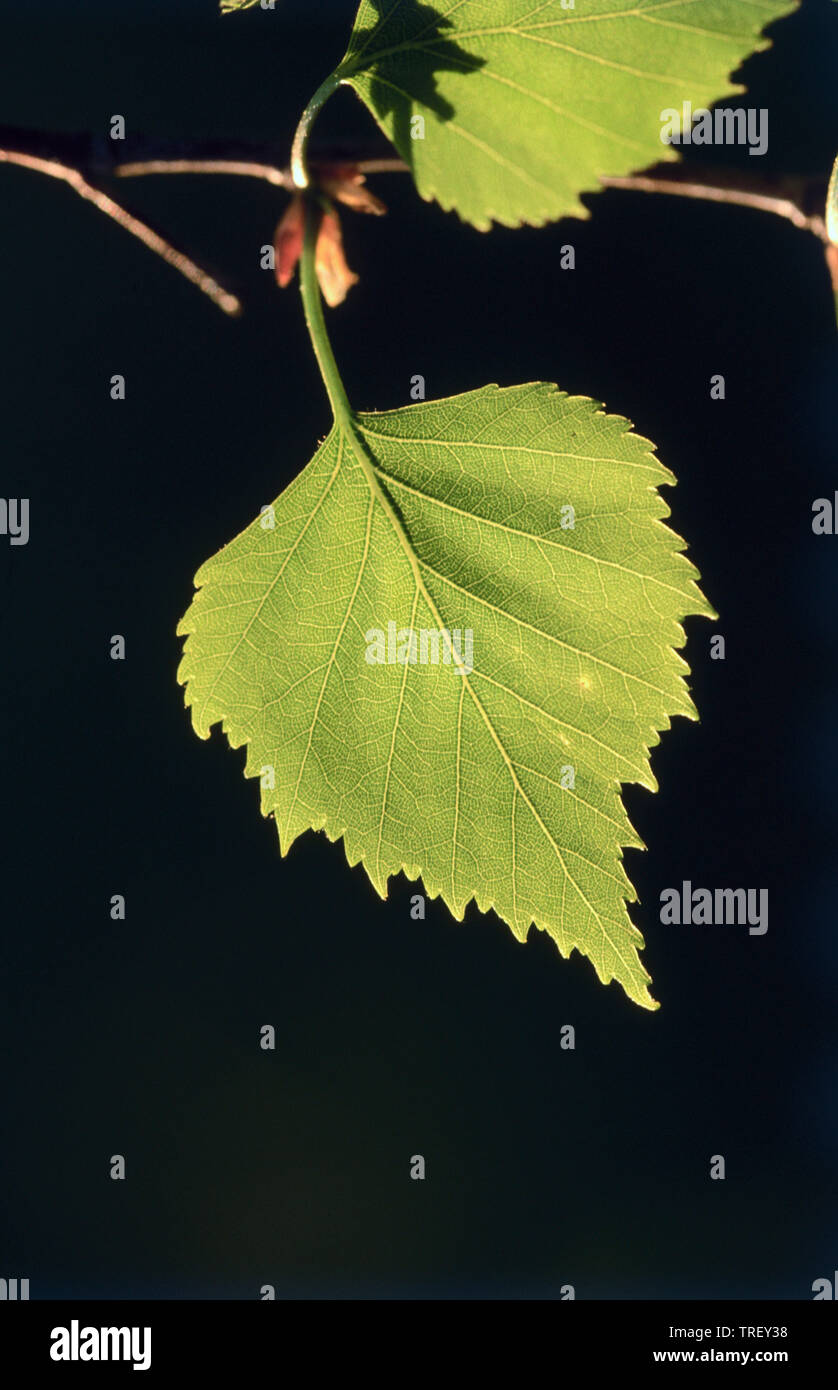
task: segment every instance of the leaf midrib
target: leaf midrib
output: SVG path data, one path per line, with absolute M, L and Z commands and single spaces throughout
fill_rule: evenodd
M 518 777 L 515 766 L 482 702 L 473 687 L 460 659 L 451 648 L 464 683 L 492 741 L 496 746 L 513 784 L 513 820 L 516 798 L 519 794 L 557 858 L 565 876 L 563 893 L 568 880 L 584 904 L 591 918 L 631 976 L 639 969 L 642 977 L 646 973 L 636 957 L 633 962 L 625 957 L 606 929 L 606 920 L 593 905 L 569 869 L 559 846 Z M 395 508 L 386 495 L 376 475 L 375 467 L 367 457 L 359 423 L 354 415 L 336 422 L 340 431 L 349 433 L 351 447 L 358 458 L 375 500 L 380 502 L 394 529 L 400 544 L 408 556 L 417 586 L 440 630 L 447 630 L 435 601 L 422 578 L 419 567 L 421 563 Z M 377 867 L 379 871 L 381 837 L 384 815 L 383 803 L 377 854 Z M 391 744 L 391 757 L 397 732 L 401 705 L 400 701 Z M 515 871 L 513 866 L 513 894 L 516 890 Z M 611 878 L 601 866 L 593 866 Z M 622 923 L 615 920 L 611 924 L 622 927 Z M 406 662 L 403 689 L 408 667 Z M 414 612 L 418 597 L 414 595 Z

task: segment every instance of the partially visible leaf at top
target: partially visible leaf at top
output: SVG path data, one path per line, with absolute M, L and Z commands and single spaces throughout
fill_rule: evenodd
M 657 488 L 674 480 L 627 421 L 542 383 L 502 389 L 492 386 L 449 399 L 358 417 L 356 426 L 335 425 L 313 459 L 275 503 L 197 573 L 195 599 L 177 630 L 187 636 L 180 672 L 195 729 L 204 738 L 219 720 L 232 746 L 247 745 L 246 775 L 260 778 L 263 815 L 274 815 L 283 855 L 308 827 L 343 839 L 350 865 L 361 861 L 379 894 L 401 869 L 461 918 L 470 899 L 500 915 L 522 941 L 533 923 L 551 936 L 564 956 L 576 948 L 591 960 L 602 982 L 616 979 L 634 1002 L 655 1008 L 638 950 L 644 943 L 625 906 L 637 896 L 622 866 L 622 847 L 641 845 L 621 803 L 622 782 L 655 789 L 648 753 L 675 714 L 696 717 L 685 681 L 683 617 L 710 613 Z
M 553 0 L 362 0 L 346 57 L 338 70 L 365 102 L 413 172 L 419 192 L 483 230 L 496 223 L 539 225 L 566 215 L 589 216 L 578 195 L 599 188 L 598 175 L 621 175 L 677 155 L 677 147 L 661 143 L 662 110 L 705 107 L 736 90 L 728 78 L 751 52 L 767 45 L 761 34 L 767 24 L 795 8 L 796 0 L 580 0 L 570 9 Z
M 220 8 L 222 13 L 226 13 L 253 8 L 260 4 L 260 0 L 220 0 Z

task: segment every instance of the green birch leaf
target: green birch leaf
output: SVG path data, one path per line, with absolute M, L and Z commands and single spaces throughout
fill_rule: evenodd
M 237 11 L 253 8 L 260 4 L 260 0 L 220 0 L 220 8 L 222 13 L 231 13 Z
M 308 827 L 343 840 L 350 865 L 361 861 L 379 894 L 400 870 L 443 899 L 458 920 L 472 897 L 483 912 L 493 908 L 523 941 L 533 923 L 552 937 L 565 957 L 575 948 L 591 959 L 602 982 L 616 979 L 635 1002 L 654 1009 L 638 950 L 644 943 L 625 906 L 637 896 L 622 867 L 622 846 L 641 846 L 621 802 L 621 784 L 635 782 L 655 790 L 648 754 L 674 714 L 696 718 L 685 680 L 683 617 L 710 613 L 657 488 L 674 480 L 627 421 L 545 383 L 501 389 L 494 385 L 453 398 L 357 417 L 356 428 L 335 426 L 302 473 L 267 510 L 196 574 L 197 595 L 177 631 L 187 636 L 180 672 L 195 729 L 204 738 L 219 720 L 232 746 L 247 745 L 246 776 L 261 778 L 262 814 L 275 816 L 283 856 Z
M 599 175 L 624 175 L 658 161 L 677 157 L 677 148 L 661 143 L 661 112 L 668 107 L 681 112 L 684 101 L 702 109 L 741 89 L 728 79 L 750 53 L 768 44 L 761 36 L 765 26 L 795 8 L 796 0 L 578 0 L 574 8 L 564 8 L 559 0 L 441 0 L 438 6 L 415 0 L 362 0 L 347 53 L 337 72 L 364 101 L 413 172 L 419 192 L 483 230 L 496 223 L 537 225 L 568 215 L 588 217 L 578 194 L 599 189 Z M 424 118 L 424 139 L 412 138 L 412 117 Z

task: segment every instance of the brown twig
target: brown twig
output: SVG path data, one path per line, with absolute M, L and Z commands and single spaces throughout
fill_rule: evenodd
M 633 175 L 624 177 L 600 176 L 602 186 L 628 190 L 673 195 L 751 208 L 772 213 L 791 221 L 794 226 L 812 233 L 825 244 L 829 244 L 824 217 L 816 215 L 807 215 L 793 199 L 736 188 L 715 186 L 711 184 L 690 182 L 681 179 Z
M 112 171 L 115 177 L 129 177 L 166 174 L 218 174 L 258 178 L 291 192 L 295 190 L 289 170 L 254 161 L 214 159 L 158 159 L 116 164 Z
M 279 166 L 267 151 L 229 141 L 230 157 L 220 150 L 218 142 L 195 141 L 193 153 L 188 150 L 166 153 L 155 151 L 148 140 L 140 136 L 125 142 L 138 157 L 118 160 L 115 152 L 123 142 L 97 141 L 88 136 L 52 134 L 0 126 L 0 161 L 39 172 L 60 180 L 135 237 L 209 297 L 226 314 L 237 317 L 242 311 L 241 301 L 198 264 L 102 190 L 83 173 L 119 178 L 169 174 L 224 175 L 256 178 L 287 191 L 295 191 L 290 169 Z M 409 167 L 396 157 L 375 157 L 353 161 L 361 174 L 404 171 Z M 332 153 L 327 160 L 311 160 L 314 171 L 319 163 L 333 164 L 336 157 Z
M 80 135 L 55 135 L 0 126 L 0 162 L 18 165 L 60 179 L 139 240 L 200 289 L 224 312 L 233 316 L 241 312 L 241 302 L 195 262 L 85 177 L 128 177 L 180 174 L 242 176 L 258 179 L 289 192 L 295 189 L 290 169 L 278 163 L 271 148 L 234 141 L 187 141 L 175 146 L 160 146 L 139 135 L 121 143 Z M 643 173 L 623 177 L 600 176 L 602 187 L 677 196 L 755 209 L 777 215 L 817 237 L 829 251 L 832 247 L 822 212 L 826 197 L 826 179 L 799 177 L 754 177 L 737 170 L 721 170 L 690 164 L 663 164 Z M 404 172 L 410 167 L 396 156 L 361 158 L 353 151 L 330 152 L 321 158 L 311 157 L 308 164 L 315 174 L 318 164 L 333 167 L 336 161 L 350 161 L 361 174 Z
M 232 316 L 240 315 L 242 306 L 238 298 L 226 290 L 207 272 L 145 223 L 130 213 L 101 190 L 89 183 L 78 170 L 64 165 L 57 161 L 0 149 L 0 161 L 36 171 L 65 182 L 80 196 L 85 199 L 135 237 L 209 297 L 222 311 Z
M 290 169 L 252 160 L 185 158 L 157 159 L 115 164 L 112 172 L 117 177 L 129 177 L 160 174 L 217 174 L 250 177 L 264 180 L 289 192 L 296 191 Z M 357 161 L 356 166 L 360 173 L 405 172 L 410 167 L 399 158 L 381 158 Z M 334 163 L 313 158 L 310 162 L 315 173 L 319 163 Z

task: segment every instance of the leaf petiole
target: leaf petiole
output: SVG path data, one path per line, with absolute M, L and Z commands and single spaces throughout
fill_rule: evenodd
M 337 70 L 331 73 L 318 87 L 301 116 L 293 140 L 290 161 L 291 172 L 294 185 L 300 190 L 309 187 L 309 180 L 306 162 L 307 145 L 311 129 L 317 116 L 325 103 L 334 93 L 344 80 L 344 75 Z
M 316 271 L 316 242 L 321 212 L 318 200 L 308 196 L 306 203 L 304 243 L 300 264 L 300 284 L 306 322 L 312 345 L 329 399 L 336 424 L 349 431 L 353 430 L 354 419 L 327 331 Z
M 309 196 L 307 200 L 305 232 L 300 267 L 301 292 L 307 326 L 315 355 L 333 412 L 334 421 L 359 463 L 374 497 L 391 523 L 398 541 L 412 569 L 418 590 L 425 593 L 429 606 L 433 607 L 420 573 L 416 555 L 400 518 L 378 477 L 366 443 L 362 436 L 356 416 L 349 402 L 328 335 L 316 271 L 316 245 L 319 217 L 317 201 Z

